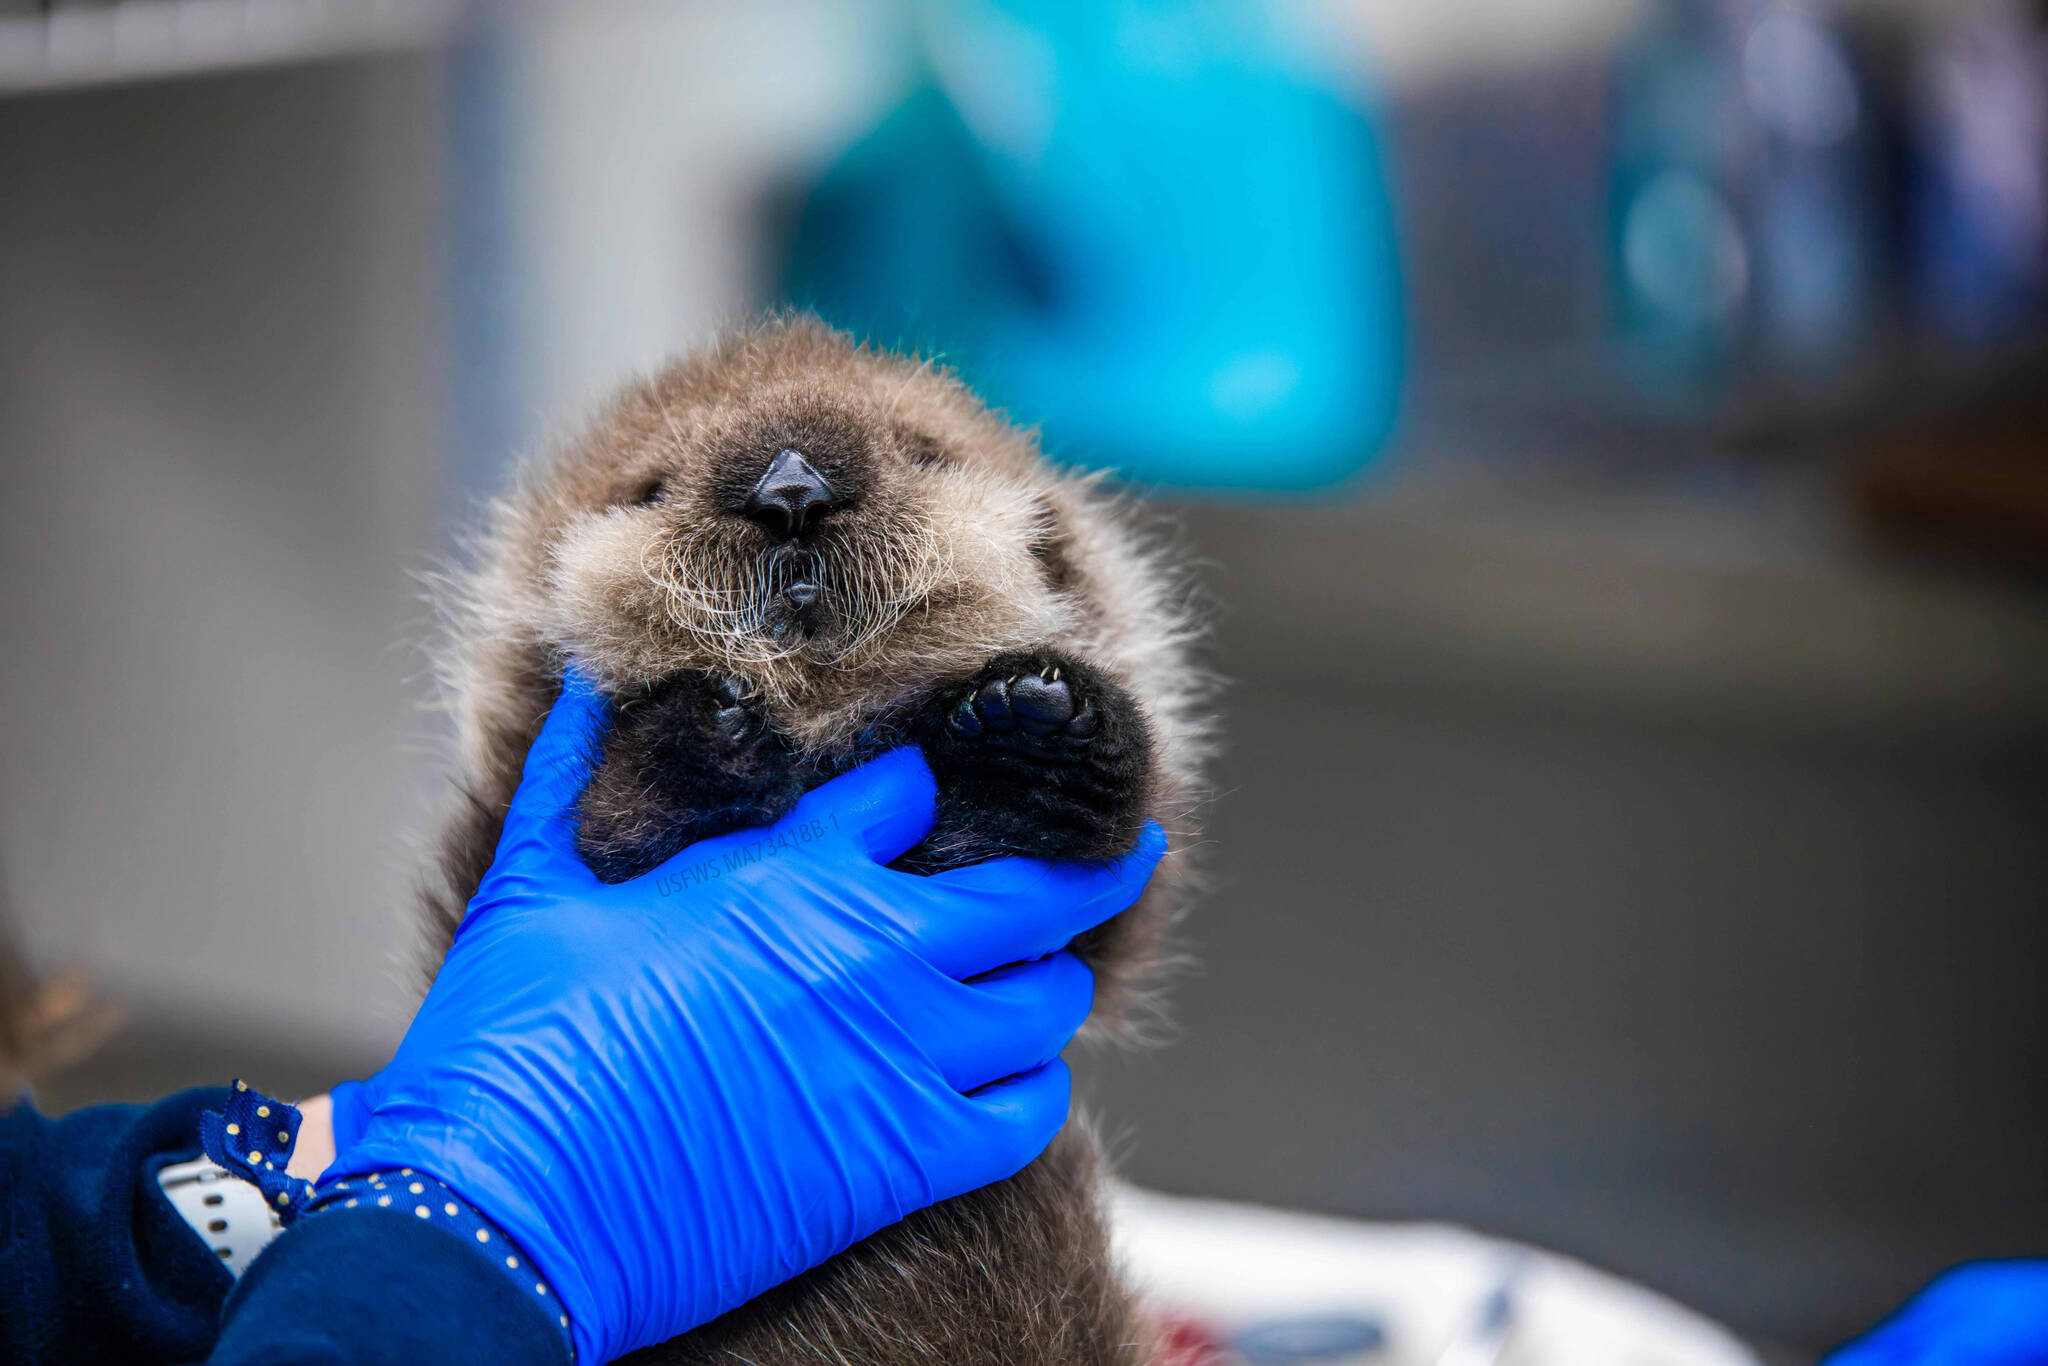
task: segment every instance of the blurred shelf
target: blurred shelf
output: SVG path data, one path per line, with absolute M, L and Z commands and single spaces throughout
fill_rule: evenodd
M 123 0 L 112 4 L 0 4 L 0 94 L 52 91 L 128 81 L 221 72 L 291 62 L 430 45 L 445 39 L 468 9 L 460 0 Z
M 2048 594 L 2036 584 L 1878 553 L 1865 542 L 1844 493 L 1841 461 L 1813 460 L 1768 464 L 1725 459 L 1721 464 L 1450 478 L 1438 471 L 1340 503 L 1189 508 L 1192 547 L 1212 566 L 1211 588 L 1223 607 L 1222 656 L 1248 680 L 1337 691 L 1382 688 L 1717 724 L 1830 732 L 1891 742 L 2048 740 Z

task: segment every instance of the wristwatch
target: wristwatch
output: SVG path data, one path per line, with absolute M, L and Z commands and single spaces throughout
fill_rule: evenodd
M 165 1165 L 158 1173 L 158 1183 L 173 1206 L 233 1275 L 238 1278 L 250 1263 L 283 1229 L 258 1188 L 203 1157 L 190 1161 Z

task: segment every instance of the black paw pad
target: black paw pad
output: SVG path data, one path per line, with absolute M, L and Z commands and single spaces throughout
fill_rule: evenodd
M 756 694 L 746 680 L 728 676 L 713 680 L 704 691 L 704 699 L 716 731 L 733 743 L 742 743 L 763 733 L 766 728 L 765 719 L 759 709 L 753 705 Z
M 963 694 L 948 718 L 953 733 L 967 739 L 990 734 L 1002 736 L 1017 735 L 1047 739 L 1058 737 L 1083 743 L 1099 732 L 1099 713 L 1061 666 L 1048 663 L 1035 673 L 993 674 Z

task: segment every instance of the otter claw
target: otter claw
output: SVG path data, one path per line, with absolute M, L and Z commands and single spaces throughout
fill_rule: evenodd
M 981 734 L 983 725 L 974 703 L 974 695 L 970 692 L 962 697 L 949 719 L 950 726 L 958 734 L 971 737 Z

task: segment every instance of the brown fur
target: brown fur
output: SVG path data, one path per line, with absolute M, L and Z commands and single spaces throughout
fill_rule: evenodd
M 1144 791 L 1178 850 L 1187 845 L 1205 739 L 1185 588 L 1130 507 L 1088 478 L 1057 472 L 1041 460 L 1034 437 L 987 409 L 943 369 L 859 347 L 808 318 L 783 318 L 735 334 L 624 389 L 583 434 L 527 470 L 495 506 L 473 568 L 444 585 L 452 638 L 442 673 L 458 736 L 461 800 L 447 821 L 427 910 L 436 963 L 489 862 L 525 754 L 571 660 L 614 695 L 694 670 L 744 678 L 775 728 L 822 768 L 851 757 L 870 724 L 1006 651 L 1050 649 L 1092 665 L 1134 697 L 1154 738 Z M 1020 1177 L 911 1217 L 781 1290 L 647 1354 L 647 1360 L 770 1363 L 1137 1363 L 1150 1355 L 1111 1264 L 1098 1203 L 1098 1144 L 1079 1120 Z M 829 629 L 779 636 L 762 612 L 774 589 L 744 527 L 710 501 L 729 451 L 797 444 L 840 448 L 865 481 L 862 505 L 824 528 L 829 596 L 839 607 Z M 1141 903 L 1083 946 L 1099 978 L 1092 1034 L 1133 1038 L 1153 1001 L 1164 941 L 1187 884 L 1183 855 L 1174 853 Z

